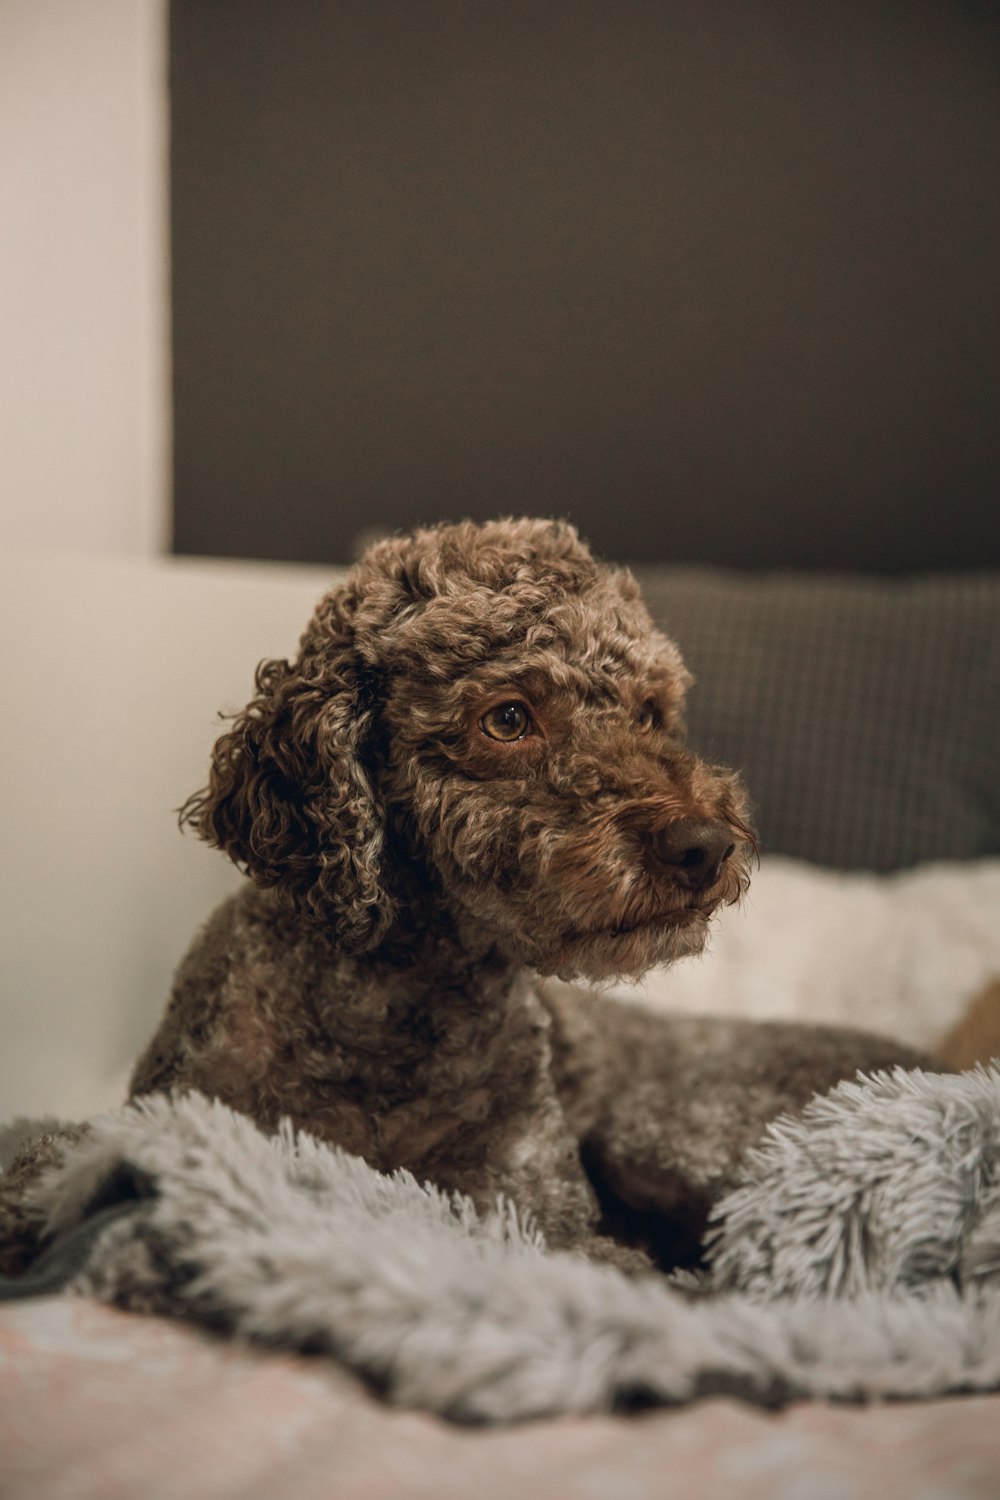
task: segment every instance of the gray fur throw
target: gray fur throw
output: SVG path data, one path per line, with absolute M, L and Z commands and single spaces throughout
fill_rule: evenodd
M 493 1422 L 684 1401 L 721 1391 L 766 1404 L 801 1398 L 907 1398 L 1000 1388 L 1000 1067 L 959 1075 L 895 1071 L 840 1085 L 797 1118 L 776 1121 L 747 1162 L 742 1185 L 719 1205 L 705 1282 L 688 1289 L 652 1275 L 635 1279 L 564 1253 L 550 1253 L 507 1202 L 486 1216 L 403 1173 L 382 1176 L 359 1159 L 286 1129 L 266 1138 L 249 1120 L 197 1094 L 147 1097 L 103 1118 L 34 1189 L 34 1204 L 54 1238 L 37 1274 L 60 1277 L 72 1289 L 124 1307 L 185 1316 L 258 1343 L 334 1357 L 366 1379 L 390 1401 L 465 1421 Z

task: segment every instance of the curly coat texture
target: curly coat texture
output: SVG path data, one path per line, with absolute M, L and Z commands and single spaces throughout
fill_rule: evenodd
M 534 1215 L 551 1243 L 638 1265 L 638 1253 L 615 1247 L 600 1231 L 652 1246 L 662 1260 L 678 1259 L 678 1236 L 697 1235 L 711 1200 L 731 1185 L 737 1159 L 772 1117 L 858 1069 L 918 1060 L 904 1049 L 858 1034 L 811 1028 L 682 1022 L 572 991 L 558 980 L 629 975 L 701 951 L 713 913 L 744 890 L 754 849 L 743 788 L 734 772 L 705 764 L 683 744 L 682 708 L 689 679 L 676 646 L 654 627 L 630 573 L 598 564 L 568 524 L 525 519 L 429 528 L 376 544 L 317 608 L 294 660 L 261 663 L 253 699 L 215 746 L 208 787 L 185 805 L 183 820 L 245 870 L 251 882 L 212 917 L 181 966 L 165 1019 L 133 1075 L 133 1093 L 196 1088 L 274 1128 L 282 1117 L 388 1171 L 400 1167 L 489 1207 L 501 1190 Z

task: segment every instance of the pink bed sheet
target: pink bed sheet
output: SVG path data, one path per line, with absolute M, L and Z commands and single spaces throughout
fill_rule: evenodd
M 331 1362 L 251 1350 L 178 1323 L 126 1314 L 80 1298 L 54 1297 L 0 1306 L 0 1495 L 5 1500 L 294 1500 L 501 1500 L 697 1500 L 731 1495 L 750 1500 L 996 1500 L 1000 1495 L 1000 1395 L 862 1409 L 808 1404 L 773 1415 L 722 1398 L 634 1417 L 564 1418 L 501 1430 L 461 1430 L 427 1415 L 388 1408 Z

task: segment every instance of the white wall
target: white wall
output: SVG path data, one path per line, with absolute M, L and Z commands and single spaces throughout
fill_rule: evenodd
M 177 832 L 175 808 L 204 778 L 220 709 L 245 703 L 258 659 L 291 652 L 330 571 L 200 562 L 163 556 L 169 537 L 168 126 L 166 0 L 0 0 L 0 637 L 5 661 L 5 733 L 0 742 L 0 817 L 6 858 L 0 864 L 0 1126 L 15 1114 L 81 1116 L 119 1103 L 131 1062 L 153 1033 L 176 965 L 197 925 L 238 878 L 226 858 Z
M 5 660 L 4 711 L 7 730 L 0 740 L 0 817 L 6 857 L 0 863 L 0 1127 L 17 1114 L 78 1118 L 121 1103 L 130 1066 L 152 1035 L 169 993 L 171 976 L 198 925 L 240 878 L 226 857 L 178 831 L 175 808 L 204 781 L 221 710 L 238 710 L 252 693 L 253 669 L 262 657 L 290 655 L 318 597 L 337 579 L 334 570 L 183 559 L 23 555 L 0 559 L 0 636 L 15 643 Z
M 167 82 L 166 0 L 3 0 L 0 4 L 0 546 L 147 555 L 163 549 L 168 540 L 169 446 Z

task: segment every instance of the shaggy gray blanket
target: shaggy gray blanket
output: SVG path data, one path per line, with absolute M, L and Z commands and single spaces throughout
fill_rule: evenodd
M 907 1398 L 1000 1388 L 1000 1067 L 954 1076 L 897 1071 L 839 1085 L 796 1119 L 779 1119 L 747 1161 L 742 1185 L 719 1205 L 710 1251 L 711 1270 L 695 1296 L 655 1275 L 636 1278 L 552 1251 L 505 1201 L 488 1216 L 401 1173 L 383 1176 L 358 1159 L 287 1129 L 266 1138 L 245 1118 L 196 1094 L 142 1099 L 107 1117 L 34 1189 L 35 1204 L 55 1239 L 36 1276 L 125 1307 L 183 1315 L 261 1344 L 331 1356 L 372 1382 L 388 1400 L 465 1421 L 507 1422 L 545 1415 L 687 1401 L 721 1391 L 769 1404 L 796 1398 Z

